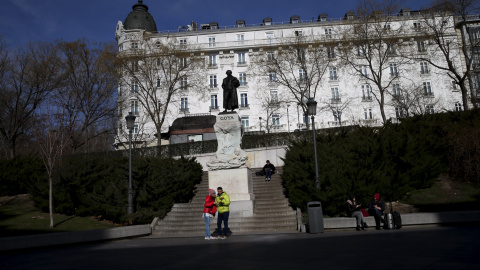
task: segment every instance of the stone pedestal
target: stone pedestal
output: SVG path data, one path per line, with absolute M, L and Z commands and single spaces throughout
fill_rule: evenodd
M 253 216 L 254 198 L 251 171 L 245 165 L 248 158 L 246 154 L 241 148 L 241 142 L 242 132 L 240 119 L 237 113 L 232 112 L 230 113 L 222 113 L 217 116 L 214 127 L 216 134 L 218 143 L 218 147 L 214 160 L 206 163 L 209 168 L 209 188 L 217 190 L 217 187 L 222 187 L 224 191 L 229 195 L 231 203 L 230 208 L 230 217 L 246 217 Z
M 253 216 L 254 201 L 255 197 L 253 193 L 252 173 L 248 168 L 244 167 L 243 168 L 208 171 L 209 183 L 209 188 L 217 190 L 217 187 L 222 187 L 224 191 L 229 195 L 231 203 L 230 206 L 230 217 L 246 217 Z

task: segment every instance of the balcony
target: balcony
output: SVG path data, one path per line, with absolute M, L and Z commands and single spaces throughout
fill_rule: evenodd
M 330 121 L 327 123 L 329 127 L 338 127 L 347 125 L 347 121 Z
M 210 106 L 209 109 L 211 111 L 218 111 L 219 110 L 219 106 Z
M 242 109 L 249 109 L 249 104 L 240 104 L 239 107 L 240 111 Z
M 180 113 L 186 114 L 189 113 L 189 108 L 180 108 L 179 110 L 179 114 Z
M 215 63 L 216 64 L 208 64 L 208 68 L 211 69 L 217 69 L 218 67 L 219 66 Z
M 426 97 L 433 98 L 434 97 L 434 93 L 432 92 L 424 92 L 424 96 Z
M 237 62 L 237 64 L 238 67 L 243 67 L 247 66 L 247 62 L 245 61 L 241 61 Z
M 214 89 L 218 88 L 218 84 L 210 84 L 209 87 L 210 89 Z
M 370 96 L 363 96 L 362 98 L 362 102 L 371 102 L 372 101 L 372 97 Z
M 339 97 L 334 97 L 336 98 L 332 98 L 331 97 L 330 102 L 333 104 L 341 103 L 341 98 Z
M 361 123 L 365 125 L 373 125 L 377 124 L 378 120 L 379 119 L 363 119 L 365 120 L 361 120 Z

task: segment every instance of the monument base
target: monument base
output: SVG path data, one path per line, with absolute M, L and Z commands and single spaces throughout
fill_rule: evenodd
M 217 187 L 222 187 L 224 191 L 229 195 L 231 203 L 229 208 L 230 210 L 230 217 L 246 217 L 253 216 L 254 201 L 255 197 L 253 193 L 252 175 L 249 169 L 245 167 L 241 168 L 210 171 L 208 171 L 209 184 L 209 188 L 217 190 Z

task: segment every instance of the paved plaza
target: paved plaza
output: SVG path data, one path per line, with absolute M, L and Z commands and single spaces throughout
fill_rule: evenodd
M 371 229 L 362 232 L 350 231 L 327 232 L 322 234 L 303 234 L 299 233 L 281 234 L 233 235 L 225 240 L 205 240 L 201 237 L 191 238 L 163 238 L 147 237 L 89 244 L 6 252 L 0 253 L 0 269 L 156 269 L 263 269 L 392 269 L 480 269 L 480 224 L 451 227 L 433 227 L 429 226 L 378 231 Z

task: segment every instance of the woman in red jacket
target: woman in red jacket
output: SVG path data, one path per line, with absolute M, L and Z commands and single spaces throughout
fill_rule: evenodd
M 215 202 L 215 199 L 216 195 L 215 190 L 211 189 L 209 189 L 209 195 L 206 196 L 204 208 L 203 212 L 203 216 L 205 220 L 206 225 L 205 240 L 216 239 L 210 235 L 210 224 L 212 220 L 215 216 L 215 214 L 217 210 Z

